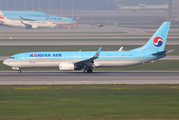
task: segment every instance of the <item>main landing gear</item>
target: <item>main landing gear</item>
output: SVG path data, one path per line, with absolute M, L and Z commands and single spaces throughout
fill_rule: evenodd
M 90 68 L 85 68 L 84 71 L 84 73 L 92 73 L 94 71 Z
M 21 70 L 19 68 L 18 73 L 21 73 Z

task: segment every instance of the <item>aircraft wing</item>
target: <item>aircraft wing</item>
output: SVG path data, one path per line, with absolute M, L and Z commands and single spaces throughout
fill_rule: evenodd
M 22 25 L 23 24 L 28 28 L 32 28 L 32 25 L 30 24 L 25 23 L 21 20 Z
M 82 66 L 86 67 L 93 68 L 95 67 L 94 62 L 94 60 L 98 58 L 101 50 L 103 48 L 101 47 L 100 47 L 93 57 L 92 57 L 88 59 L 83 60 L 75 62 L 73 63 L 77 66 Z
M 32 19 L 27 19 L 20 16 L 21 19 L 27 21 L 37 21 Z

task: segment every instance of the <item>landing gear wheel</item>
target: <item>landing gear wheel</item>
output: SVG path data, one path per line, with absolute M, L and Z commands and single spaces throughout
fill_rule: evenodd
M 88 69 L 87 72 L 88 73 L 92 73 L 92 69 Z
M 84 73 L 88 73 L 88 70 L 86 69 L 84 69 Z
M 94 71 L 90 68 L 86 69 L 84 69 L 84 73 L 92 73 Z
M 19 70 L 18 73 L 21 73 L 21 70 Z

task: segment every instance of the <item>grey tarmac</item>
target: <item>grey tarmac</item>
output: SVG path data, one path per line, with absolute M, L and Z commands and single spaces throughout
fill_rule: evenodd
M 150 37 L 143 37 L 141 36 L 137 37 L 133 36 L 129 37 L 129 35 L 124 36 L 126 37 L 88 37 L 90 36 L 82 37 L 73 37 L 75 36 L 69 37 L 59 37 L 61 36 L 57 37 L 52 37 L 54 36 L 50 37 L 46 36 L 42 37 L 11 37 L 11 38 L 11 39 L 17 40 L 21 40 L 28 39 L 29 41 L 35 39 L 45 39 L 43 40 L 50 39 L 48 40 L 57 39 L 55 40 L 63 39 L 61 40 L 70 39 L 74 39 L 79 40 L 77 39 L 81 40 L 79 39 L 83 40 L 83 39 L 87 40 L 90 39 L 88 40 L 94 39 L 98 39 L 103 40 L 108 39 L 106 40 L 111 39 L 111 40 L 116 39 L 127 40 L 125 39 L 129 40 L 138 39 L 150 39 Z M 168 39 L 179 39 L 179 36 L 174 36 L 176 37 L 171 36 L 173 37 L 168 37 Z M 10 39 L 10 38 L 10 37 L 4 37 L 0 37 L 0 39 L 8 39 L 6 40 Z
M 81 71 L 64 72 L 60 71 L 22 71 L 22 73 L 18 73 L 15 71 L 1 71 L 0 74 L 0 85 L 43 85 L 64 84 L 179 84 L 179 71 L 95 71 L 92 73 L 84 73 Z

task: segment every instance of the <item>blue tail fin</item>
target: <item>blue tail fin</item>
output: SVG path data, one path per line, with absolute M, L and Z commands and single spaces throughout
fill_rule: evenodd
M 171 22 L 167 21 L 163 23 L 160 27 L 150 39 L 145 45 L 139 48 L 137 48 L 130 51 L 139 51 L 146 50 L 157 52 L 164 51 L 165 47 L 165 46 L 167 39 L 168 34 Z

